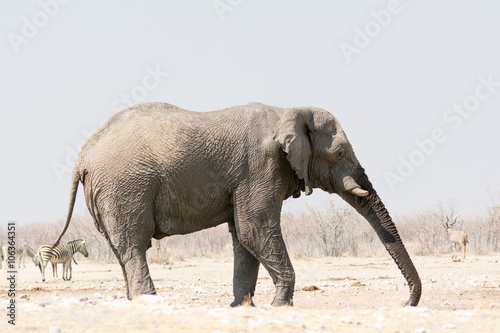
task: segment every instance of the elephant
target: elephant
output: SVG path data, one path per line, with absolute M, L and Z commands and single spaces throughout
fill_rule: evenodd
M 276 288 L 272 306 L 293 305 L 295 274 L 281 232 L 280 219 L 283 200 L 311 194 L 314 188 L 339 195 L 369 222 L 408 282 L 411 295 L 405 305 L 416 306 L 422 294 L 420 278 L 389 214 L 356 157 L 352 147 L 336 118 L 328 111 L 315 107 L 281 108 L 255 103 L 207 112 L 188 111 L 167 103 L 152 102 L 133 105 L 115 114 L 85 142 L 78 155 L 72 174 L 69 206 L 64 228 L 54 245 L 58 245 L 70 222 L 78 187 L 82 183 L 87 207 L 98 229 L 108 241 L 122 269 L 129 300 L 139 294 L 156 294 L 146 259 L 146 252 L 151 246 L 151 238 L 161 239 L 167 236 L 185 234 L 227 223 L 232 237 L 234 257 L 233 286 L 234 300 L 230 306 L 237 306 L 249 301 L 252 305 L 260 263 L 269 273 Z

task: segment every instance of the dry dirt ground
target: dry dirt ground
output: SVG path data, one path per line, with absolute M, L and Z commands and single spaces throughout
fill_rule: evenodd
M 27 269 L 18 269 L 16 321 L 15 329 L 7 323 L 8 289 L 5 268 L 0 272 L 2 293 L 0 297 L 1 316 L 0 331 L 39 332 L 174 332 L 307 332 L 325 331 L 338 332 L 500 332 L 500 254 L 486 256 L 471 256 L 461 262 L 455 262 L 448 256 L 412 257 L 423 282 L 423 296 L 417 308 L 402 308 L 401 304 L 407 299 L 409 292 L 402 276 L 391 258 L 335 258 L 293 259 L 296 274 L 295 307 L 273 308 L 269 306 L 274 294 L 274 287 L 267 272 L 261 268 L 254 302 L 258 306 L 233 308 L 227 306 L 232 300 L 232 258 L 207 259 L 197 258 L 174 263 L 166 266 L 154 264 L 149 265 L 159 296 L 141 296 L 131 301 L 126 300 L 123 278 L 118 264 L 94 264 L 79 258 L 79 265 L 73 265 L 73 280 L 68 282 L 53 277 L 49 267 L 47 281 L 42 283 L 39 270 L 30 263 Z

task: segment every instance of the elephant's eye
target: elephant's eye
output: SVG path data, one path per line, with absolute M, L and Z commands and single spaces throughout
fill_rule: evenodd
M 340 149 L 337 153 L 336 158 L 337 161 L 339 161 L 343 159 L 344 155 L 344 149 Z

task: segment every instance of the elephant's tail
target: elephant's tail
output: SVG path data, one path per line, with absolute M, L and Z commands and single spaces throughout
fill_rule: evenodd
M 69 225 L 72 215 L 76 199 L 76 196 L 80 179 L 80 173 L 77 166 L 76 165 L 73 171 L 71 186 L 70 197 L 70 198 L 68 210 L 65 225 L 63 230 L 56 241 L 53 245 L 53 247 L 57 246 L 60 242 L 61 239 L 65 233 Z

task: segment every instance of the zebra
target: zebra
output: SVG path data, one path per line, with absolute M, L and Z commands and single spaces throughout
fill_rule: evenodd
M 53 276 L 54 277 L 58 278 L 58 276 L 57 263 L 50 263 L 52 264 Z M 78 265 L 73 255 L 72 259 L 66 266 L 66 270 L 70 269 L 72 270 L 71 266 L 71 261 L 74 262 L 77 266 Z M 64 274 L 64 265 L 63 267 L 63 276 Z
M 53 277 L 58 278 L 57 263 L 53 263 L 51 262 L 52 267 Z M 41 273 L 42 271 L 42 266 L 38 258 L 38 252 L 33 259 L 34 262 L 37 267 L 39 267 Z M 77 266 L 78 264 L 73 256 L 72 260 Z
M 79 252 L 88 258 L 88 252 L 86 248 L 85 241 L 80 239 L 76 239 L 66 244 L 61 244 L 55 247 L 51 245 L 42 245 L 38 250 L 39 267 L 42 274 L 42 282 L 45 282 L 45 272 L 47 264 L 51 261 L 53 269 L 53 274 L 57 274 L 57 263 L 63 263 L 63 280 L 68 281 L 72 279 L 72 271 L 71 262 L 75 253 Z
M 30 247 L 26 245 L 16 245 L 15 248 L 16 249 L 15 254 L 16 259 L 18 264 L 18 268 L 21 268 L 21 262 L 23 265 L 25 269 L 26 267 L 25 260 L 28 255 L 32 260 L 35 265 L 38 266 L 37 259 L 35 258 L 36 256 L 36 252 Z M 6 244 L 2 246 L 1 251 L 3 259 L 2 259 L 5 266 L 7 269 L 8 256 L 9 258 L 8 252 L 10 245 Z M 0 264 L 0 268 L 2 268 L 1 262 Z

